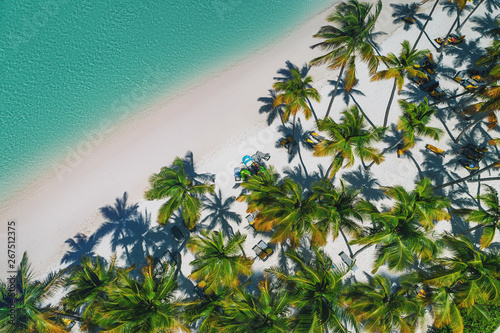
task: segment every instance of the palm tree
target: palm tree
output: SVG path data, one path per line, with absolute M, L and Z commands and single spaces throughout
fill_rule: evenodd
M 205 293 L 211 293 L 216 292 L 218 288 L 236 288 L 239 284 L 238 275 L 250 276 L 252 272 L 253 259 L 247 257 L 243 254 L 240 254 L 240 249 L 246 238 L 246 235 L 242 235 L 238 232 L 234 236 L 230 236 L 226 238 L 222 232 L 213 232 L 201 231 L 201 235 L 192 236 L 187 245 L 190 251 L 194 253 L 196 259 L 189 263 L 193 268 L 190 278 L 201 281 L 206 285 Z
M 347 163 L 344 167 L 349 167 L 354 164 L 356 156 L 362 160 L 373 161 L 378 164 L 383 161 L 383 157 L 380 153 L 378 149 L 371 147 L 372 144 L 379 141 L 382 137 L 384 129 L 377 127 L 367 130 L 363 115 L 360 112 L 357 105 L 343 111 L 341 120 L 338 124 L 332 118 L 326 118 L 319 121 L 318 129 L 326 133 L 327 137 L 315 146 L 313 156 L 334 156 L 333 160 L 326 173 L 326 177 L 333 178 L 346 159 Z
M 424 309 L 418 299 L 414 297 L 409 297 L 409 292 L 400 286 L 393 287 L 390 280 L 380 275 L 377 275 L 370 279 L 369 283 L 357 283 L 348 288 L 345 293 L 345 302 L 350 313 L 352 313 L 367 332 L 390 332 L 394 331 L 406 333 L 410 333 L 415 332 L 419 318 L 423 317 L 424 313 Z
M 220 320 L 221 316 L 223 313 L 223 306 L 226 301 L 234 291 L 229 288 L 217 288 L 214 293 L 204 294 L 202 298 L 186 306 L 183 315 L 188 323 L 192 324 L 197 323 L 197 332 L 204 333 L 219 333 L 221 328 Z
M 345 81 L 345 91 L 349 92 L 357 82 L 355 65 L 357 57 L 360 57 L 362 61 L 367 62 L 370 71 L 373 75 L 378 66 L 378 60 L 374 52 L 374 48 L 371 42 L 371 37 L 375 23 L 382 9 L 382 4 L 380 0 L 378 1 L 374 12 L 371 14 L 373 5 L 355 0 L 350 0 L 347 2 L 343 2 L 337 5 L 334 12 L 327 17 L 327 21 L 335 25 L 324 26 L 312 37 L 324 39 L 325 40 L 312 46 L 312 48 L 319 47 L 327 53 L 314 59 L 309 63 L 312 65 L 318 65 L 327 64 L 329 69 L 335 70 L 340 68 L 340 72 L 326 113 L 325 118 L 328 118 L 340 82 L 346 69 Z
M 324 178 L 312 186 L 313 195 L 318 204 L 325 209 L 328 216 L 318 223 L 326 225 L 320 229 L 327 230 L 326 234 L 332 234 L 334 241 L 338 236 L 339 232 L 341 232 L 347 244 L 347 239 L 344 234 L 356 235 L 360 227 L 356 221 L 362 222 L 362 217 L 358 209 L 360 200 L 357 197 L 360 191 L 355 191 L 351 188 L 346 188 L 342 180 L 340 183 L 340 188 L 336 189 L 332 183 Z
M 153 174 L 149 179 L 151 188 L 145 192 L 145 198 L 149 200 L 168 198 L 167 202 L 160 208 L 158 216 L 158 223 L 162 225 L 166 224 L 176 210 L 181 208 L 182 216 L 186 225 L 189 230 L 193 229 L 200 218 L 202 203 L 199 197 L 209 192 L 213 194 L 214 188 L 214 184 L 198 184 L 185 173 L 183 160 L 178 157 L 174 160 L 172 168 L 163 167 L 159 174 Z
M 61 285 L 61 277 L 64 271 L 60 271 L 57 273 L 51 273 L 42 281 L 37 281 L 33 279 L 33 274 L 26 251 L 24 253 L 22 259 L 17 269 L 16 274 L 9 277 L 7 281 L 0 281 L 0 325 L 2 332 L 11 333 L 37 332 L 44 333 L 49 333 L 67 332 L 57 317 L 56 309 L 50 305 L 41 305 L 45 300 L 53 295 L 56 288 Z
M 478 224 L 460 234 L 464 235 L 482 227 L 482 236 L 480 240 L 480 248 L 483 249 L 490 246 L 494 238 L 497 228 L 500 232 L 500 203 L 497 191 L 492 186 L 484 185 L 487 189 L 485 194 L 480 195 L 476 198 L 481 201 L 483 205 L 487 209 L 459 209 L 452 211 L 452 213 L 461 216 L 465 216 L 467 222 L 474 222 Z
M 154 269 L 153 257 L 147 257 L 148 263 L 143 267 L 138 280 L 132 278 L 127 270 L 119 270 L 115 281 L 106 288 L 107 299 L 99 309 L 97 316 L 97 323 L 108 332 L 169 332 L 181 330 L 185 332 L 191 332 L 180 320 L 183 304 L 174 298 L 177 287 L 174 267 L 165 265 L 163 274 L 159 274 Z
M 429 106 L 427 96 L 422 103 L 421 101 L 418 105 L 414 103 L 410 103 L 404 100 L 399 100 L 398 102 L 404 114 L 399 119 L 396 129 L 401 131 L 402 139 L 404 143 L 403 150 L 405 151 L 414 147 L 416 138 L 416 136 L 427 137 L 437 141 L 444 132 L 438 128 L 427 126 L 435 114 L 436 110 L 435 108 Z
M 279 173 L 271 166 L 253 176 L 241 184 L 244 190 L 237 198 L 236 200 L 242 202 L 246 202 L 248 206 L 247 212 L 251 213 L 260 211 L 267 206 L 270 201 L 274 200 L 274 196 L 281 196 L 285 194 L 280 181 Z
M 433 326 L 437 328 L 448 326 L 452 329 L 453 333 L 463 333 L 464 325 L 462 316 L 458 307 L 455 301 L 456 295 L 453 291 L 448 288 L 442 287 L 434 287 L 426 286 L 423 293 L 419 297 L 422 301 L 423 305 L 430 308 L 434 319 Z
M 290 71 L 291 76 L 288 80 L 275 82 L 272 86 L 278 94 L 273 102 L 273 106 L 276 107 L 280 105 L 284 105 L 282 119 L 284 123 L 293 115 L 292 140 L 294 137 L 296 117 L 298 112 L 302 111 L 306 120 L 310 118 L 313 112 L 307 103 L 310 103 L 310 98 L 318 102 L 320 101 L 320 96 L 317 90 L 311 86 L 312 80 L 312 76 L 307 76 L 303 80 L 300 71 L 296 68 L 292 68 Z M 289 153 L 290 153 L 294 144 L 290 144 Z
M 390 52 L 387 56 L 380 56 L 380 58 L 388 67 L 388 69 L 377 72 L 372 76 L 371 80 L 376 81 L 390 79 L 394 79 L 394 82 L 389 101 L 385 113 L 383 127 L 387 126 L 389 112 L 393 99 L 397 87 L 400 95 L 404 83 L 405 77 L 412 77 L 427 78 L 426 74 L 412 67 L 430 51 L 426 50 L 413 50 L 410 45 L 409 41 L 406 40 L 402 42 L 402 50 L 398 56 Z
M 385 193 L 390 197 L 397 201 L 394 206 L 395 211 L 408 211 L 408 216 L 413 216 L 427 231 L 433 228 L 433 221 L 449 220 L 450 216 L 447 210 L 450 206 L 450 199 L 434 194 L 431 182 L 429 178 L 422 178 L 416 185 L 414 190 L 409 193 L 401 186 L 387 187 Z
M 279 243 L 283 243 L 289 240 L 292 248 L 299 246 L 301 241 L 305 235 L 309 235 L 313 245 L 326 245 L 326 235 L 316 222 L 322 217 L 326 217 L 328 213 L 327 209 L 318 205 L 314 197 L 305 195 L 302 187 L 297 183 L 286 177 L 283 184 L 285 195 L 275 196 L 262 210 L 255 220 L 255 229 L 263 231 L 269 231 L 275 228 L 274 232 L 271 238 L 271 242 Z
M 438 289 L 441 294 L 442 302 L 448 303 L 447 308 L 452 301 L 457 308 L 468 308 L 475 307 L 481 310 L 481 305 L 497 301 L 500 297 L 500 253 L 498 249 L 487 252 L 477 251 L 469 239 L 464 236 L 453 236 L 448 234 L 443 237 L 443 241 L 451 253 L 451 257 L 438 258 L 435 265 L 430 268 L 423 276 L 423 282 Z M 454 324 L 450 319 L 445 307 L 445 315 L 438 315 L 439 325 Z M 453 330 L 459 332 L 459 329 Z M 459 316 L 459 313 L 454 316 Z
M 342 279 L 347 275 L 347 271 L 332 268 L 332 260 L 323 251 L 313 247 L 312 258 L 308 260 L 301 254 L 295 251 L 289 251 L 284 254 L 297 265 L 297 271 L 292 275 L 288 275 L 280 268 L 272 268 L 268 270 L 275 277 L 286 284 L 290 291 L 291 305 L 298 310 L 293 321 L 294 331 L 299 332 L 347 332 L 347 327 L 352 327 L 356 328 L 356 323 L 353 316 L 348 313 L 343 305 L 341 291 L 343 287 Z
M 97 307 L 102 305 L 103 301 L 107 299 L 105 290 L 116 278 L 116 256 L 113 256 L 109 264 L 99 257 L 86 257 L 82 258 L 80 264 L 71 268 L 70 275 L 65 281 L 65 286 L 70 288 L 70 290 L 63 299 L 62 303 L 67 310 L 81 313 L 81 320 L 83 323 L 82 329 L 87 329 L 96 324 L 94 318 Z
M 356 252 L 353 257 L 357 255 L 368 246 L 378 244 L 376 251 L 373 274 L 384 264 L 388 264 L 389 269 L 399 271 L 409 268 L 417 258 L 425 262 L 435 257 L 439 249 L 437 242 L 431 235 L 433 227 L 432 221 L 449 218 L 446 209 L 449 205 L 449 200 L 432 194 L 431 182 L 424 177 L 417 185 L 414 191 L 408 193 L 401 185 L 386 189 L 386 194 L 397 200 L 389 212 L 380 212 L 371 202 L 363 202 L 361 208 L 371 219 L 373 225 L 362 230 L 358 238 L 349 243 L 367 245 Z
M 290 318 L 288 317 L 290 312 L 290 297 L 285 290 L 276 288 L 270 285 L 267 277 L 258 284 L 259 295 L 255 296 L 246 292 L 243 288 L 236 289 L 232 297 L 228 298 L 224 305 L 223 315 L 221 315 L 221 322 L 219 332 L 226 333 L 245 333 L 249 332 L 258 333 L 281 333 L 290 331 Z

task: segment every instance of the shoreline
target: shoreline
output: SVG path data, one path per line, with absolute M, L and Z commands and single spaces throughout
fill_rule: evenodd
M 86 134 L 84 139 L 77 141 L 58 152 L 56 159 L 46 161 L 46 165 L 41 168 L 32 165 L 28 167 L 28 174 L 33 176 L 31 182 L 12 187 L 12 192 L 7 194 L 5 199 L 0 200 L 0 215 L 9 210 L 11 206 L 23 200 L 23 198 L 37 192 L 56 178 L 61 180 L 60 175 L 78 166 L 81 160 L 85 159 L 101 146 L 107 144 L 114 138 L 121 135 L 134 126 L 141 125 L 161 109 L 173 104 L 191 91 L 210 84 L 211 80 L 217 80 L 244 65 L 272 51 L 276 44 L 280 44 L 280 40 L 287 39 L 303 26 L 312 20 L 332 10 L 336 5 L 338 1 L 321 9 L 312 10 L 306 19 L 296 26 L 262 45 L 256 47 L 248 54 L 242 51 L 225 60 L 218 60 L 208 69 L 197 76 L 184 79 L 180 87 L 154 96 L 141 96 L 138 101 L 128 102 L 137 99 L 137 95 L 144 95 L 144 87 L 140 87 L 137 91 L 132 91 L 125 94 L 111 104 L 131 103 L 130 107 L 123 107 L 117 106 L 122 115 L 115 119 L 102 119 L 92 132 Z M 160 75 L 151 74 L 153 82 L 147 85 L 154 86 L 156 81 L 160 80 Z
M 331 11 L 335 4 L 309 18 L 282 37 L 277 38 L 278 42 L 265 45 L 251 54 L 194 86 L 189 86 L 173 98 L 169 97 L 160 100 L 144 110 L 119 124 L 102 123 L 101 129 L 103 133 L 110 132 L 105 139 L 96 138 L 94 149 L 86 142 L 80 148 L 89 154 L 66 165 L 55 166 L 60 175 L 54 175 L 54 167 L 50 167 L 45 175 L 35 185 L 29 184 L 29 193 L 22 193 L 7 200 L 0 210 L 4 220 L 14 220 L 20 224 L 19 233 L 27 236 L 44 235 L 44 239 L 54 238 L 57 247 L 42 255 L 32 248 L 40 248 L 31 242 L 21 241 L 19 251 L 27 250 L 35 262 L 43 262 L 46 267 L 60 261 L 60 251 L 67 246 L 64 241 L 79 232 L 91 232 L 103 221 L 97 209 L 112 202 L 126 191 L 131 201 L 141 200 L 149 175 L 172 161 L 175 156 L 183 156 L 188 150 L 193 152 L 196 163 L 247 129 L 256 126 L 262 129 L 267 127 L 265 117 L 257 112 L 262 104 L 257 99 L 266 96 L 279 69 L 284 67 L 287 59 L 298 66 L 311 59 L 314 52 L 309 47 L 313 42 L 312 35 L 325 23 L 324 19 Z M 213 131 L 203 127 L 212 123 L 217 127 L 215 140 L 205 140 L 195 139 L 213 136 Z M 169 151 L 167 142 L 175 142 L 177 139 L 182 141 Z M 310 71 L 331 74 L 328 70 L 316 67 Z M 125 148 L 140 156 L 128 157 Z M 204 103 L 202 108 L 194 99 Z M 146 143 L 149 154 L 144 154 Z M 145 139 L 143 135 L 149 135 L 150 139 Z M 141 159 L 146 163 L 139 163 Z

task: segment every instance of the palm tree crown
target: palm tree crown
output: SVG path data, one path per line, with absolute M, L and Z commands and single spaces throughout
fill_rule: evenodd
M 412 50 L 409 41 L 406 40 L 402 42 L 402 49 L 398 57 L 394 53 L 390 53 L 386 56 L 380 56 L 380 58 L 388 67 L 388 69 L 379 71 L 372 76 L 372 81 L 376 81 L 390 79 L 394 79 L 394 83 L 393 87 L 384 118 L 383 127 L 387 126 L 389 112 L 396 88 L 398 88 L 398 94 L 400 94 L 405 80 L 405 76 L 414 77 L 419 77 L 423 78 L 428 77 L 422 72 L 412 67 L 414 65 L 430 51 L 426 50 Z
M 211 232 L 201 231 L 201 236 L 192 236 L 187 245 L 187 246 L 195 255 L 196 259 L 189 263 L 193 266 L 193 271 L 189 277 L 196 280 L 202 281 L 206 286 L 205 292 L 212 293 L 221 287 L 229 287 L 234 288 L 239 285 L 238 275 L 250 276 L 252 272 L 253 259 L 247 257 L 240 253 L 241 246 L 246 239 L 246 235 L 242 235 L 238 232 L 233 236 L 226 238 L 222 232 Z
M 484 185 L 487 189 L 485 193 L 477 197 L 481 202 L 485 209 L 458 209 L 453 211 L 454 214 L 461 216 L 466 216 L 466 221 L 478 223 L 478 225 L 464 232 L 463 234 L 470 232 L 477 229 L 482 228 L 482 235 L 480 242 L 481 249 L 490 246 L 495 236 L 497 228 L 500 232 L 500 203 L 497 191 L 492 186 Z
M 371 37 L 375 23 L 382 9 L 382 2 L 378 1 L 374 12 L 371 13 L 373 5 L 355 0 L 350 0 L 347 2 L 343 2 L 337 5 L 335 11 L 327 17 L 327 21 L 335 25 L 331 25 L 323 26 L 314 37 L 325 40 L 312 46 L 312 48 L 319 47 L 327 53 L 312 60 L 310 65 L 318 65 L 327 64 L 330 69 L 340 69 L 340 73 L 336 83 L 330 103 L 325 117 L 328 117 L 337 91 L 338 85 L 346 68 L 345 83 L 345 89 L 348 93 L 357 82 L 355 65 L 358 55 L 363 61 L 368 63 L 370 73 L 374 73 L 378 66 L 378 60 L 374 52 L 374 48 L 371 43 Z
M 288 258 L 293 261 L 297 268 L 296 274 L 290 275 L 286 274 L 281 268 L 273 268 L 268 270 L 271 274 L 286 284 L 290 291 L 291 303 L 298 311 L 295 316 L 295 320 L 293 324 L 296 332 L 327 332 L 331 330 L 335 332 L 347 332 L 346 326 L 357 327 L 354 318 L 348 313 L 343 305 L 341 291 L 343 287 L 342 280 L 347 272 L 332 267 L 332 260 L 323 251 L 313 247 L 312 259 L 306 260 L 303 255 L 295 251 L 290 251 L 285 253 Z
M 404 144 L 403 150 L 407 150 L 414 147 L 416 136 L 428 137 L 438 141 L 443 133 L 442 130 L 434 127 L 426 126 L 431 120 L 437 109 L 429 106 L 427 97 L 424 101 L 417 104 L 408 102 L 404 100 L 398 100 L 400 106 L 403 111 L 403 115 L 399 119 L 396 129 L 402 132 Z
M 42 302 L 53 295 L 56 289 L 62 282 L 61 277 L 64 271 L 57 273 L 51 273 L 42 281 L 34 281 L 31 267 L 26 252 L 25 252 L 19 265 L 15 277 L 7 282 L 0 281 L 0 325 L 2 332 L 15 333 L 33 332 L 48 333 L 57 333 L 66 331 L 56 317 L 56 310 L 49 305 L 42 307 Z M 15 317 L 12 322 L 11 313 L 11 306 L 14 305 Z
M 418 318 L 423 314 L 423 309 L 420 302 L 415 297 L 410 297 L 405 289 L 401 287 L 394 288 L 390 280 L 380 275 L 377 275 L 370 279 L 369 283 L 357 283 L 347 289 L 345 296 L 345 302 L 348 307 L 348 311 L 352 313 L 368 332 L 389 332 L 396 331 L 406 333 L 410 333 L 415 332 Z
M 174 161 L 171 168 L 165 167 L 161 169 L 160 173 L 152 175 L 149 179 L 151 188 L 145 192 L 145 198 L 149 200 L 168 198 L 167 202 L 160 208 L 158 216 L 158 223 L 163 225 L 167 223 L 170 218 L 177 209 L 181 208 L 183 218 L 189 230 L 193 229 L 201 214 L 202 201 L 198 197 L 209 192 L 213 193 L 214 189 L 214 184 L 197 184 L 185 173 L 183 160 L 177 157 Z
M 326 174 L 327 177 L 333 178 L 342 165 L 345 159 L 348 163 L 343 167 L 349 167 L 354 164 L 356 156 L 365 161 L 373 161 L 378 164 L 383 161 L 383 157 L 377 149 L 370 146 L 381 139 L 384 129 L 376 127 L 369 130 L 365 129 L 366 125 L 364 118 L 356 105 L 342 112 L 342 117 L 339 124 L 329 117 L 319 121 L 318 129 L 326 133 L 327 137 L 315 146 L 314 151 L 314 156 L 334 156 L 333 160 Z
M 147 257 L 148 263 L 142 269 L 140 278 L 137 280 L 132 278 L 127 270 L 118 270 L 117 278 L 106 290 L 107 300 L 103 303 L 96 321 L 109 332 L 143 332 L 174 331 L 181 330 L 185 332 L 190 332 L 180 320 L 183 305 L 173 297 L 177 287 L 174 267 L 165 265 L 164 274 L 160 274 L 154 270 L 153 257 Z

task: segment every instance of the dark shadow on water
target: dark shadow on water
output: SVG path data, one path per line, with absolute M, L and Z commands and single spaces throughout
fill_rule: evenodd
M 209 214 L 204 219 L 200 221 L 200 228 L 210 230 L 214 230 L 216 226 L 220 227 L 224 234 L 228 236 L 234 235 L 234 231 L 229 222 L 234 222 L 239 225 L 242 221 L 241 216 L 235 212 L 231 211 L 231 207 L 236 200 L 235 196 L 224 199 L 223 200 L 221 191 L 217 192 L 204 198 L 203 197 L 204 208 Z M 208 225 L 203 223 L 208 222 Z

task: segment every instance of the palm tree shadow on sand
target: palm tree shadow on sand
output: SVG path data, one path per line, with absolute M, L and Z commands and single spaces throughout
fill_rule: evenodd
M 295 136 L 291 152 L 288 156 L 288 163 L 291 163 L 297 156 L 303 169 L 305 176 L 308 177 L 308 169 L 307 169 L 302 156 L 303 151 L 301 147 L 304 138 L 306 137 L 306 133 L 303 128 L 301 123 L 301 119 L 298 118 L 295 125 Z M 278 148 L 282 147 L 282 148 L 287 150 L 288 149 L 281 144 L 282 140 L 288 137 L 291 137 L 292 129 L 288 127 L 288 124 L 283 124 L 278 127 L 278 132 L 282 134 L 275 144 L 275 147 Z
M 214 182 L 215 180 L 215 175 L 210 173 L 198 174 L 200 173 L 195 172 L 194 165 L 194 157 L 192 152 L 191 151 L 187 151 L 183 159 L 184 169 L 185 172 L 188 177 L 197 181 L 208 182 Z
M 484 14 L 486 15 L 476 16 L 472 17 L 470 20 L 474 25 L 471 29 L 479 33 L 484 36 L 485 35 L 494 27 L 495 27 L 496 20 L 495 22 L 495 16 L 491 14 L 493 12 L 491 11 L 488 12 Z M 498 8 L 500 8 L 500 0 L 496 3 L 498 4 Z
M 362 166 L 359 166 L 357 170 L 343 173 L 341 179 L 345 181 L 347 185 L 355 189 L 360 190 L 360 194 L 365 200 L 372 201 L 377 201 L 385 199 L 387 197 L 384 193 L 380 188 L 380 182 L 375 178 L 373 178 L 373 174 L 369 171 L 365 170 Z
M 267 113 L 267 124 L 270 125 L 277 119 L 279 118 L 281 122 L 283 113 L 282 106 L 279 106 L 275 107 L 274 105 L 274 101 L 277 95 L 276 96 L 276 91 L 270 88 L 269 92 L 269 96 L 265 97 L 262 97 L 258 98 L 258 101 L 263 103 L 259 110 L 259 114 L 262 114 Z
M 393 9 L 392 17 L 394 18 L 393 23 L 395 24 L 404 23 L 404 30 L 407 31 L 414 25 L 404 18 L 409 18 L 415 20 L 415 23 L 420 30 L 424 24 L 419 20 L 427 20 L 428 16 L 426 13 L 418 13 L 419 8 L 420 4 L 415 2 L 410 4 L 389 4 Z
M 205 197 L 201 200 L 204 202 L 204 210 L 209 213 L 206 217 L 201 220 L 200 224 L 207 222 L 210 224 L 206 225 L 200 225 L 201 228 L 213 231 L 218 224 L 226 236 L 234 236 L 234 231 L 229 222 L 234 222 L 239 225 L 242 221 L 241 216 L 235 212 L 231 211 L 231 207 L 236 200 L 234 196 L 223 199 L 221 191 L 217 192 L 208 197 Z
M 78 233 L 72 238 L 67 239 L 65 242 L 71 249 L 65 253 L 61 260 L 61 264 L 68 264 L 68 267 L 78 265 L 83 257 L 93 257 L 97 255 L 93 251 L 94 247 L 100 243 L 100 239 L 93 234 L 89 237 L 82 233 Z

